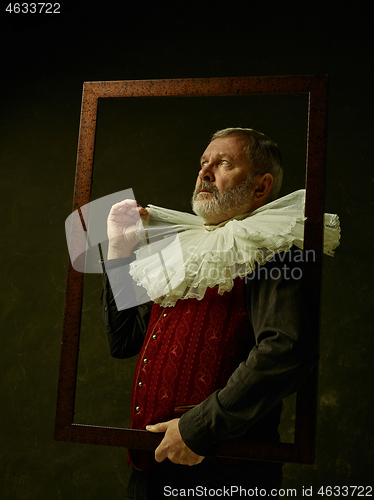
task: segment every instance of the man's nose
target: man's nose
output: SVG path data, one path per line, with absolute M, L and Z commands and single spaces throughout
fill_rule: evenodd
M 208 162 L 208 164 L 202 167 L 199 173 L 199 176 L 201 180 L 212 182 L 214 181 L 214 174 L 212 168 L 212 167 Z

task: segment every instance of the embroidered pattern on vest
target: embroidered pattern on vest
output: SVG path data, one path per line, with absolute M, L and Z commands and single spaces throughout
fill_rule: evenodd
M 244 306 L 243 293 L 243 280 L 238 277 L 231 292 L 219 296 L 217 287 L 207 290 L 203 300 L 199 301 L 195 299 L 181 300 L 172 308 L 161 308 L 157 303 L 153 306 L 145 340 L 136 366 L 133 385 L 131 428 L 144 429 L 146 425 L 171 419 L 181 415 L 185 411 L 204 400 L 216 390 L 224 387 L 228 379 L 240 362 L 245 360 L 255 343 L 253 332 Z M 130 455 L 135 467 L 146 468 L 147 453 L 131 450 Z

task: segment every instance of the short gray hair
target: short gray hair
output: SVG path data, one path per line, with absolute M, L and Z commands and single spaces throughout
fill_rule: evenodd
M 277 196 L 281 187 L 283 175 L 283 167 L 281 153 L 277 144 L 272 141 L 264 134 L 253 129 L 236 127 L 238 128 L 226 128 L 215 132 L 211 138 L 211 142 L 215 139 L 231 135 L 240 136 L 246 140 L 247 144 L 245 151 L 251 163 L 252 169 L 254 175 L 262 175 L 269 172 L 273 177 L 273 184 L 270 192 L 267 198 L 267 202 L 273 201 Z

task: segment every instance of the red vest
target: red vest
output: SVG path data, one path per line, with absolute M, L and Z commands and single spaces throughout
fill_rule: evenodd
M 243 279 L 237 278 L 231 292 L 218 295 L 218 287 L 208 288 L 203 299 L 199 301 L 195 299 L 179 300 L 173 308 L 163 308 L 154 303 L 146 335 L 135 370 L 132 394 L 131 428 L 144 429 L 146 425 L 170 420 L 180 416 L 191 407 L 200 403 L 216 390 L 224 387 L 231 374 L 241 362 L 246 360 L 250 351 L 255 344 L 253 332 L 244 304 L 243 295 Z M 154 452 L 146 452 L 138 450 L 129 450 L 129 457 L 135 467 L 143 470 L 154 463 Z

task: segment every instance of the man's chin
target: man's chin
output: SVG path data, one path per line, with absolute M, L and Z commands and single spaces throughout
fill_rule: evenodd
M 216 215 L 214 210 L 213 209 L 209 207 L 209 203 L 207 199 L 204 203 L 204 200 L 195 200 L 193 204 L 193 209 L 194 213 L 202 218 L 206 221 L 210 220 L 210 219 Z
M 207 215 L 207 207 L 205 202 L 204 204 L 204 200 L 199 200 L 195 199 L 192 207 L 195 214 L 203 218 Z

